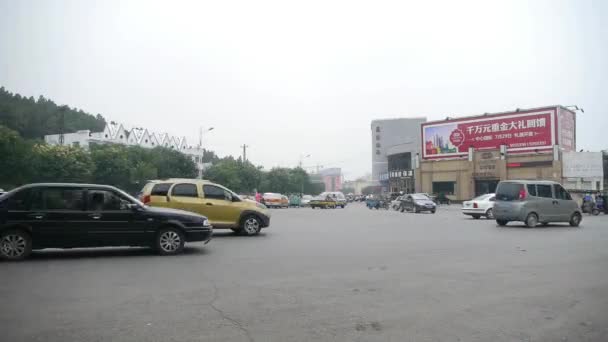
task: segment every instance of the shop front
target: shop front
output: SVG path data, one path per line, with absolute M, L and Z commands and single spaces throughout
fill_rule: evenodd
M 406 148 L 410 148 L 412 147 L 396 146 L 395 148 L 389 149 L 388 162 L 389 192 L 396 193 L 400 192 L 407 193 L 411 193 L 415 192 L 415 178 L 414 171 L 412 167 L 413 163 L 413 153 L 409 151 L 405 151 Z
M 415 171 L 416 188 L 423 192 L 445 195 L 452 200 L 460 201 L 467 200 L 482 194 L 494 192 L 500 180 L 529 179 L 537 179 L 561 181 L 562 165 L 560 158 L 562 153 L 573 151 L 575 147 L 575 114 L 562 106 L 554 106 L 536 109 L 486 115 L 423 123 L 421 127 L 423 149 L 419 156 L 419 166 Z
M 474 184 L 474 195 L 477 196 L 489 193 L 494 193 L 500 179 L 500 174 L 502 163 L 500 161 L 500 151 L 485 151 L 483 152 L 478 152 L 474 154 L 474 170 L 473 174 Z

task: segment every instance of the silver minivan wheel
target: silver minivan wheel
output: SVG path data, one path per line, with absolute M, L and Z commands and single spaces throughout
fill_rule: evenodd
M 530 213 L 526 218 L 526 219 L 525 223 L 527 227 L 532 228 L 536 227 L 538 223 L 538 217 L 536 214 L 532 213 Z
M 578 213 L 574 213 L 571 217 L 569 224 L 574 227 L 578 227 L 579 226 L 582 219 L 581 215 Z

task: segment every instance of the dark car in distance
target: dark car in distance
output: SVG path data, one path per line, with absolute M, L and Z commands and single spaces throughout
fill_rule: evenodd
M 415 194 L 404 195 L 401 200 L 401 204 L 400 208 L 401 212 L 408 211 L 412 211 L 418 213 L 424 211 L 430 212 L 434 214 L 436 211 L 436 203 L 430 199 L 427 195 L 420 193 L 413 193 Z
M 207 243 L 212 237 L 213 230 L 206 217 L 189 212 L 173 209 L 148 207 L 126 193 L 112 186 L 89 184 L 43 183 L 22 186 L 0 196 L 0 259 L 17 260 L 27 257 L 33 249 L 120 246 L 147 246 L 155 248 L 161 255 L 172 255 L 182 252 L 185 242 L 203 241 Z

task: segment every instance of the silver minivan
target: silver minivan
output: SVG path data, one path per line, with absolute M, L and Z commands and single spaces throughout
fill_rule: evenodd
M 501 181 L 498 185 L 496 191 L 496 201 L 494 205 L 494 214 L 497 224 L 504 227 L 509 221 L 520 221 L 525 223 L 529 227 L 534 227 L 540 224 L 546 225 L 551 222 L 568 222 L 571 226 L 578 227 L 582 220 L 582 213 L 577 203 L 563 187 L 558 182 L 548 181 L 511 180 L 509 181 Z

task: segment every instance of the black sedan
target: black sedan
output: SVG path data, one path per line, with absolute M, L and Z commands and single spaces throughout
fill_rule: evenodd
M 432 213 L 436 213 L 436 203 L 434 202 L 427 196 L 424 194 L 416 193 L 403 196 L 401 201 L 400 212 L 408 211 L 418 213 L 423 211 L 427 211 Z
M 212 228 L 206 217 L 189 212 L 173 209 L 148 207 L 119 189 L 110 186 L 89 184 L 44 183 L 23 186 L 0 196 L 0 259 L 17 260 L 27 257 L 33 249 L 117 246 L 147 246 L 155 248 L 162 256 L 182 253 L 185 242 L 203 241 L 207 243 L 212 237 Z

